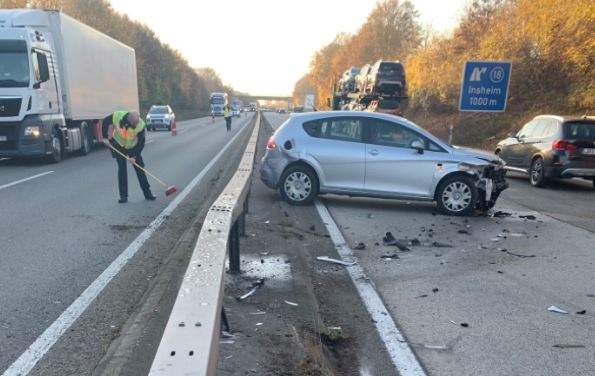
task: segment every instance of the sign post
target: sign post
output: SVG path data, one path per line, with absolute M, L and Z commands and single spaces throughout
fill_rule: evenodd
M 460 111 L 489 112 L 505 112 L 511 69 L 511 61 L 466 61 L 464 68 L 461 89 L 459 108 Z

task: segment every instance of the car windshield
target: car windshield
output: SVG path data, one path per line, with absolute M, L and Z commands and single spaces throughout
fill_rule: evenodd
M 151 114 L 165 114 L 169 111 L 167 111 L 167 107 L 154 107 L 148 112 Z
M 382 63 L 379 68 L 379 74 L 392 77 L 395 76 L 401 77 L 403 74 L 403 66 L 399 63 Z
M 0 87 L 28 87 L 30 79 L 29 70 L 30 72 L 28 55 L 25 41 L 0 41 Z
M 563 130 L 565 139 L 582 139 L 595 140 L 595 121 L 577 121 L 573 122 L 565 122 Z

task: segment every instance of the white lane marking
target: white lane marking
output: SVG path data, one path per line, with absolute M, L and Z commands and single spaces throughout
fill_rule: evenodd
M 151 140 L 147 140 L 145 143 L 145 144 L 149 144 L 154 142 L 156 140 L 153 139 L 149 139 Z
M 4 185 L 0 186 L 0 190 L 31 180 L 50 174 L 54 172 L 55 171 L 48 171 L 43 173 L 42 173 L 26 178 L 15 181 Z
M 425 372 L 403 337 L 375 289 L 374 285 L 366 275 L 362 267 L 358 264 L 351 266 L 347 266 L 346 268 L 365 306 L 375 323 L 376 328 L 389 354 L 393 363 L 401 376 L 426 376 Z M 357 259 L 352 250 L 347 245 L 345 240 L 325 205 L 320 200 L 316 200 L 315 206 L 328 231 L 338 253 L 342 259 L 352 261 Z
M 10 159 L 11 158 L 0 158 L 0 161 L 2 161 Z
M 108 267 L 30 346 L 3 374 L 3 376 L 20 376 L 28 374 L 38 362 L 70 327 L 109 283 L 121 270 L 165 220 L 191 191 L 204 177 L 214 165 L 234 142 L 248 127 L 244 127 L 241 131 L 234 135 L 227 144 L 184 189 L 148 226 Z

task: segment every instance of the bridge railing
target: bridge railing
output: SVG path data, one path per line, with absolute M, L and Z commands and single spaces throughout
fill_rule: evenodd
M 217 367 L 219 346 L 220 323 L 224 284 L 226 255 L 230 250 L 230 271 L 239 271 L 239 233 L 243 224 L 254 160 L 260 123 L 260 113 L 256 117 L 256 122 L 238 169 L 221 194 L 211 206 L 205 219 L 191 258 L 151 368 L 150 375 L 214 375 Z

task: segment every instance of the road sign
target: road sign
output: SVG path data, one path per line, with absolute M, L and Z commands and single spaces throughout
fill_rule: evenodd
M 459 107 L 459 111 L 500 112 L 505 111 L 508 90 L 511 70 L 511 61 L 466 61 L 464 68 Z

